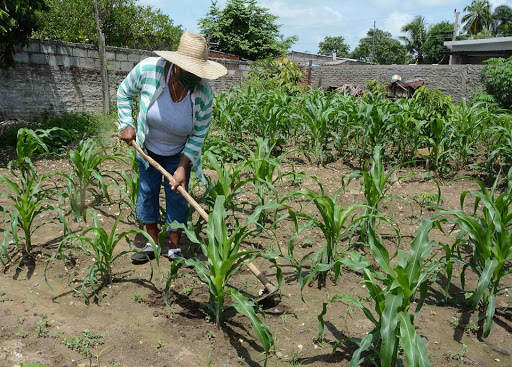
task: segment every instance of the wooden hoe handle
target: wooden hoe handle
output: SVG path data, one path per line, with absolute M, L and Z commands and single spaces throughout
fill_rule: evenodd
M 176 183 L 172 175 L 164 169 L 161 165 L 148 155 L 142 149 L 135 140 L 132 140 L 130 144 L 134 147 L 136 151 L 166 178 L 173 185 Z M 278 290 L 276 286 L 271 283 L 266 277 L 255 265 L 251 263 L 247 263 L 246 265 L 249 269 L 258 279 L 263 285 L 268 294 L 272 294 Z M 178 186 L 178 191 L 186 200 L 200 215 L 208 223 L 208 215 L 206 212 L 194 199 L 182 186 Z M 117 121 L 115 123 L 118 128 Z

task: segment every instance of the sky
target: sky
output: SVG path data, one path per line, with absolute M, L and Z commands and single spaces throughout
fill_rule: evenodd
M 366 36 L 367 31 L 372 28 L 375 20 L 377 28 L 390 32 L 395 37 L 402 35 L 400 31 L 403 25 L 411 21 L 416 15 L 423 15 L 429 25 L 444 21 L 454 22 L 455 18 L 454 9 L 461 12 L 460 20 L 464 14 L 463 9 L 470 4 L 471 0 L 320 0 L 258 0 L 258 5 L 269 9 L 270 13 L 279 17 L 277 22 L 282 25 L 280 31 L 285 36 L 298 35 L 299 41 L 292 46 L 292 50 L 317 53 L 319 43 L 327 36 L 343 36 L 351 51 L 357 46 L 360 39 Z M 211 4 L 210 0 L 138 0 L 139 5 L 150 5 L 160 9 L 184 29 L 195 33 L 199 32 L 197 21 L 207 13 Z M 493 10 L 496 6 L 503 5 L 512 6 L 512 0 L 490 0 Z M 218 4 L 222 9 L 226 0 L 218 0 Z

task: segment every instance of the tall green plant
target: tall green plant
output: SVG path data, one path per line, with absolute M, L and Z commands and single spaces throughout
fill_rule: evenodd
M 500 194 L 497 192 L 498 178 L 489 192 L 483 182 L 477 179 L 473 179 L 480 186 L 480 191 L 464 191 L 460 196 L 461 210 L 443 211 L 439 213 L 435 217 L 443 216 L 442 222 L 447 221 L 459 227 L 461 231 L 451 249 L 446 246 L 447 257 L 453 261 L 463 264 L 461 279 L 462 288 L 465 289 L 465 274 L 467 269 L 471 269 L 479 278 L 477 286 L 469 300 L 471 305 L 475 309 L 481 306 L 481 319 L 485 318 L 484 327 L 484 337 L 488 336 L 491 330 L 496 304 L 496 297 L 507 292 L 501 283 L 503 278 L 512 273 L 512 169 L 508 175 L 508 186 L 504 193 Z M 475 199 L 473 212 L 469 214 L 463 210 L 466 199 L 470 195 Z M 472 256 L 467 260 L 462 251 L 463 244 L 470 244 L 472 248 Z
M 10 261 L 14 255 L 19 253 L 27 261 L 31 255 L 32 249 L 32 236 L 35 231 L 52 218 L 45 218 L 42 213 L 59 210 L 51 204 L 49 197 L 55 192 L 44 184 L 51 175 L 47 174 L 39 176 L 32 161 L 32 157 L 37 150 L 48 151 L 47 147 L 38 135 L 32 130 L 24 128 L 19 130 L 16 150 L 18 159 L 9 162 L 8 169 L 13 179 L 0 174 L 0 181 L 7 186 L 7 191 L 0 194 L 8 198 L 11 204 L 7 209 L 10 222 L 9 228 L 13 239 L 14 249 L 10 247 L 4 236 L 0 258 L 0 262 L 5 265 Z
M 252 326 L 262 345 L 267 355 L 274 342 L 271 334 L 266 326 L 256 315 L 253 304 L 246 299 L 239 291 L 228 287 L 228 283 L 231 277 L 236 274 L 244 262 L 253 260 L 257 256 L 258 250 L 241 250 L 241 244 L 256 228 L 248 226 L 256 224 L 261 212 L 276 205 L 274 204 L 258 207 L 243 225 L 230 228 L 226 225 L 224 197 L 218 196 L 206 230 L 207 240 L 202 240 L 198 238 L 194 230 L 176 222 L 172 225 L 184 229 L 189 239 L 200 246 L 203 255 L 207 257 L 206 261 L 199 258 L 181 259 L 172 263 L 170 274 L 165 289 L 165 294 L 169 291 L 172 281 L 179 276 L 179 268 L 183 265 L 191 266 L 196 271 L 194 277 L 209 287 L 210 297 L 207 307 L 215 318 L 217 327 L 220 328 L 223 322 L 224 311 L 231 306 L 250 319 Z M 234 303 L 229 306 L 225 306 L 225 298 L 229 295 Z
M 428 238 L 429 232 L 432 228 L 433 222 L 425 219 L 419 226 L 416 237 L 412 242 L 408 256 L 403 250 L 397 250 L 398 261 L 393 264 L 387 250 L 375 234 L 373 228 L 370 228 L 369 243 L 373 255 L 378 267 L 370 265 L 366 266 L 367 262 L 362 256 L 360 261 L 349 263 L 354 270 L 360 271 L 363 266 L 364 282 L 374 308 L 375 314 L 357 299 L 347 295 L 336 295 L 323 304 L 322 312 L 318 315 L 319 329 L 318 339 L 323 340 L 324 324 L 327 307 L 330 303 L 339 300 L 360 308 L 368 319 L 374 324 L 373 330 L 359 340 L 359 347 L 353 354 L 350 363 L 350 367 L 356 367 L 372 360 L 379 360 L 382 367 L 393 367 L 404 364 L 399 357 L 401 348 L 403 349 L 408 367 L 430 366 L 426 348 L 420 336 L 415 330 L 414 322 L 425 301 L 427 294 L 428 283 L 439 266 L 439 262 L 433 259 L 432 250 L 435 243 Z M 417 304 L 414 313 L 410 313 L 411 304 L 417 300 Z
M 107 173 L 101 171 L 100 166 L 103 163 L 110 160 L 120 159 L 120 155 L 112 155 L 104 154 L 96 141 L 92 139 L 89 139 L 80 141 L 76 148 L 69 151 L 68 156 L 68 160 L 71 167 L 71 171 L 69 175 L 63 174 L 59 174 L 67 180 L 67 187 L 63 197 L 68 199 L 72 210 L 77 220 L 80 220 L 86 207 L 87 192 L 90 192 L 97 198 L 104 196 L 109 200 L 108 187 L 104 180 Z
M 133 234 L 139 234 L 145 237 L 148 242 L 153 248 L 157 264 L 159 264 L 160 247 L 157 247 L 151 236 L 141 229 L 133 229 L 118 233 L 118 226 L 121 214 L 118 215 L 112 227 L 109 232 L 101 226 L 97 214 L 94 210 L 89 209 L 84 212 L 84 217 L 88 214 L 92 216 L 92 226 L 77 234 L 70 234 L 60 243 L 56 253 L 47 261 L 44 272 L 46 282 L 52 291 L 54 291 L 47 278 L 47 271 L 49 263 L 58 257 L 66 263 L 67 254 L 71 251 L 79 251 L 92 257 L 92 263 L 88 266 L 86 275 L 81 282 L 81 292 L 87 304 L 90 298 L 86 292 L 86 288 L 90 287 L 95 297 L 98 298 L 98 290 L 107 285 L 113 284 L 113 266 L 116 261 L 120 259 L 123 255 L 135 252 L 141 252 L 137 249 L 122 250 L 118 253 L 115 251 L 120 242 L 125 239 L 129 242 L 129 236 Z M 153 268 L 150 262 L 151 268 L 151 279 L 153 274 Z M 75 291 L 77 290 L 70 284 L 71 288 Z

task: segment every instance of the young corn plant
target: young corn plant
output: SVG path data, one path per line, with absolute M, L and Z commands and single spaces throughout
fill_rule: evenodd
M 24 128 L 19 130 L 17 140 L 17 159 L 8 163 L 8 169 L 14 180 L 0 174 L 0 181 L 7 186 L 7 191 L 0 193 L 0 195 L 9 198 L 10 206 L 6 208 L 10 222 L 7 232 L 11 234 L 14 246 L 9 245 L 8 238 L 4 232 L 4 240 L 1 246 L 0 262 L 5 265 L 13 260 L 14 256 L 21 255 L 23 261 L 30 261 L 32 249 L 32 236 L 35 230 L 54 218 L 46 214 L 51 211 L 59 212 L 58 208 L 54 207 L 49 199 L 54 190 L 46 186 L 45 182 L 51 175 L 38 175 L 32 161 L 33 154 L 38 150 L 48 151 L 47 147 L 37 134 L 32 130 Z
M 296 232 L 290 240 L 288 250 L 288 256 L 284 257 L 292 262 L 298 273 L 298 281 L 302 295 L 303 287 L 318 275 L 319 287 L 325 286 L 327 275 L 334 266 L 335 272 L 335 282 L 339 275 L 342 262 L 337 261 L 345 256 L 340 251 L 339 245 L 342 239 L 349 231 L 354 222 L 352 221 L 346 225 L 355 210 L 365 206 L 358 203 L 349 205 L 345 208 L 342 204 L 338 203 L 338 199 L 341 189 L 337 191 L 332 197 L 325 195 L 321 186 L 322 191 L 321 195 L 311 190 L 294 192 L 288 197 L 298 196 L 298 195 L 307 197 L 314 203 L 320 216 L 316 218 L 304 213 L 296 212 L 289 208 L 289 214 L 295 225 Z M 319 249 L 311 252 L 306 255 L 299 261 L 294 257 L 294 240 L 297 235 L 306 229 L 312 227 L 320 229 L 324 237 L 326 244 Z M 302 266 L 304 260 L 312 256 L 310 272 L 304 276 Z M 305 223 L 299 223 L 299 220 L 305 220 Z
M 461 210 L 443 211 L 436 215 L 436 217 L 443 216 L 441 222 L 447 221 L 460 228 L 460 233 L 452 247 L 445 246 L 448 260 L 463 264 L 463 269 L 461 275 L 461 285 L 465 291 L 465 271 L 470 268 L 479 278 L 477 286 L 468 300 L 474 309 L 480 308 L 480 320 L 485 319 L 483 331 L 484 338 L 488 336 L 491 330 L 496 306 L 496 297 L 507 292 L 506 287 L 501 284 L 504 278 L 512 273 L 512 169 L 508 175 L 508 186 L 504 193 L 498 195 L 497 188 L 500 179 L 496 180 L 490 191 L 485 187 L 483 182 L 477 179 L 473 179 L 480 186 L 480 191 L 464 191 L 460 196 Z M 474 196 L 475 201 L 473 213 L 469 214 L 463 210 L 464 204 L 468 195 Z M 472 256 L 468 259 L 462 254 L 461 247 L 466 244 L 472 245 Z M 451 266 L 448 270 L 448 284 L 450 281 L 452 271 Z
M 358 339 L 359 347 L 353 354 L 350 363 L 350 367 L 356 367 L 370 361 L 379 360 L 382 367 L 404 366 L 400 358 L 400 349 L 403 349 L 408 367 L 418 366 L 430 366 L 426 347 L 420 336 L 415 330 L 414 323 L 416 317 L 423 306 L 427 293 L 428 284 L 439 267 L 439 262 L 433 260 L 432 249 L 436 243 L 429 241 L 428 235 L 434 223 L 429 220 L 425 220 L 419 226 L 416 237 L 411 244 L 408 257 L 402 249 L 397 252 L 398 261 L 392 265 L 389 253 L 370 227 L 369 243 L 373 256 L 379 267 L 373 267 L 361 256 L 358 261 L 346 262 L 351 267 L 357 271 L 363 270 L 365 287 L 368 291 L 375 313 L 356 298 L 346 295 L 337 295 L 323 303 L 322 311 L 318 316 L 319 333 L 318 340 L 323 340 L 325 317 L 329 304 L 338 300 L 361 309 L 365 315 L 374 325 L 374 329 L 362 338 Z M 413 314 L 410 309 L 413 301 L 418 301 Z
M 256 195 L 256 201 L 255 206 L 260 207 L 266 205 L 269 194 L 275 202 L 279 202 L 279 197 L 278 192 L 275 186 L 284 176 L 281 171 L 281 163 L 287 155 L 295 150 L 290 150 L 283 153 L 277 157 L 272 157 L 274 146 L 269 144 L 268 139 L 257 138 L 255 152 L 248 151 L 248 155 L 243 167 L 244 173 L 248 174 L 248 182 L 253 185 Z M 258 224 L 262 226 L 267 222 L 269 218 L 266 211 L 261 211 Z
M 342 187 L 346 188 L 354 178 L 360 178 L 364 193 L 365 198 L 367 202 L 362 216 L 359 221 L 360 225 L 360 241 L 364 243 L 367 241 L 368 233 L 370 227 L 375 228 L 377 219 L 379 218 L 384 220 L 394 227 L 399 238 L 399 228 L 393 225 L 390 219 L 380 214 L 381 212 L 381 206 L 383 202 L 394 199 L 404 199 L 400 196 L 389 194 L 389 191 L 395 183 L 399 182 L 399 179 L 391 180 L 395 173 L 402 165 L 397 165 L 388 172 L 385 171 L 382 159 L 382 147 L 378 145 L 374 148 L 372 159 L 366 162 L 364 171 L 355 171 L 350 174 L 346 182 L 344 176 L 342 179 Z
M 113 266 L 116 261 L 120 259 L 123 255 L 135 252 L 141 252 L 137 249 L 131 249 L 131 245 L 128 237 L 133 234 L 140 234 L 146 238 L 153 248 L 158 266 L 160 249 L 155 243 L 149 234 L 142 230 L 138 229 L 132 229 L 121 233 L 117 233 L 117 229 L 121 215 L 120 213 L 109 232 L 101 227 L 97 213 L 93 210 L 89 209 L 84 212 L 84 217 L 88 214 L 93 218 L 92 226 L 77 234 L 70 234 L 60 243 L 56 253 L 51 258 L 47 260 L 44 272 L 45 279 L 47 284 L 52 291 L 55 291 L 49 282 L 47 276 L 48 264 L 59 257 L 66 265 L 67 253 L 70 251 L 79 251 L 92 257 L 92 262 L 86 270 L 87 273 L 81 282 L 81 292 L 88 305 L 90 298 L 86 290 L 89 286 L 97 300 L 98 296 L 98 292 L 102 287 L 113 284 Z M 130 245 L 130 249 L 121 251 L 116 254 L 116 248 L 124 238 Z M 70 283 L 70 287 L 77 292 L 79 291 Z M 151 279 L 153 274 L 153 268 L 150 262 L 151 270 Z
M 217 197 L 222 196 L 225 198 L 224 203 L 226 209 L 230 211 L 232 216 L 234 217 L 236 205 L 237 207 L 236 197 L 243 192 L 242 187 L 250 180 L 242 178 L 243 169 L 243 165 L 229 164 L 223 162 L 219 162 L 211 152 L 205 152 L 204 157 L 205 167 L 209 168 L 215 171 L 217 175 L 217 181 L 215 182 L 208 178 L 209 183 L 204 195 L 203 200 L 207 203 L 208 207 L 213 209 Z
M 67 187 L 63 197 L 69 200 L 71 208 L 76 220 L 79 221 L 83 214 L 86 208 L 86 201 L 88 192 L 92 193 L 96 198 L 103 196 L 109 201 L 108 186 L 103 179 L 109 175 L 100 170 L 100 165 L 109 160 L 120 159 L 121 155 L 107 155 L 102 153 L 99 145 L 92 139 L 80 141 L 76 149 L 70 150 L 68 154 L 68 161 L 72 168 L 69 175 L 63 174 L 59 174 L 67 180 Z
M 195 271 L 195 275 L 184 274 L 184 276 L 192 276 L 209 287 L 210 299 L 206 305 L 215 318 L 217 327 L 221 328 L 226 308 L 233 307 L 239 312 L 250 319 L 254 331 L 258 337 L 267 355 L 273 345 L 273 338 L 266 325 L 257 317 L 253 304 L 246 299 L 240 292 L 233 288 L 228 288 L 228 283 L 231 277 L 236 274 L 244 262 L 253 260 L 257 256 L 258 250 L 249 250 L 241 251 L 240 246 L 242 242 L 255 229 L 252 225 L 256 224 L 261 211 L 276 206 L 271 203 L 264 207 L 258 207 L 243 225 L 232 228 L 226 227 L 224 197 L 218 196 L 206 230 L 207 240 L 202 240 L 198 238 L 194 230 L 176 222 L 172 225 L 184 229 L 189 239 L 200 246 L 203 255 L 207 257 L 206 261 L 196 258 L 173 261 L 164 294 L 168 293 L 173 280 L 179 276 L 179 270 L 182 265 L 191 266 Z M 226 296 L 232 297 L 233 305 L 225 305 Z
M 124 187 L 119 184 L 117 180 L 113 181 L 112 185 L 118 188 L 121 198 L 119 205 L 120 209 L 124 205 L 128 207 L 130 211 L 128 219 L 139 226 L 141 230 L 143 227 L 143 223 L 137 218 L 136 209 L 137 200 L 139 192 L 139 186 L 140 178 L 138 170 L 139 169 L 137 161 L 136 154 L 134 148 L 129 150 L 131 169 L 127 172 L 122 166 L 120 171 L 113 171 L 112 173 L 118 175 L 124 185 Z

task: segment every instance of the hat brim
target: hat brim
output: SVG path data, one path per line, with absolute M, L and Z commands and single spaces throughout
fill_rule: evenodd
M 181 68 L 202 78 L 213 80 L 218 78 L 227 74 L 227 68 L 222 65 L 222 64 L 208 60 L 200 60 L 187 56 L 182 55 L 174 51 L 154 51 L 157 55 L 162 57 Z

